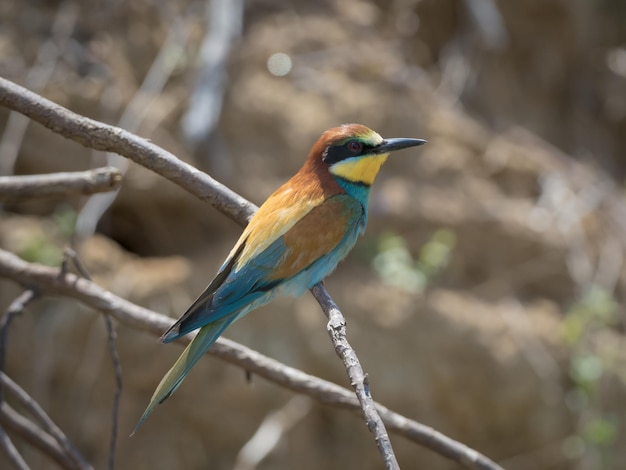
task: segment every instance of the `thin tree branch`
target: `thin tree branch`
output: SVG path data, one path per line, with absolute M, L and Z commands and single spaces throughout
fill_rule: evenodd
M 120 358 L 116 346 L 116 341 L 117 335 L 110 315 L 103 315 L 107 331 L 107 343 L 114 370 L 115 384 L 115 388 L 111 413 L 112 417 L 111 432 L 109 443 L 109 452 L 108 469 L 113 470 L 115 465 L 116 446 L 119 424 L 119 409 L 122 390 L 122 370 Z M 79 274 L 87 280 L 92 281 L 90 274 L 78 256 L 75 250 L 68 246 L 64 251 L 64 263 L 62 270 L 67 268 L 67 260 L 71 260 Z
M 3 450 L 9 461 L 13 466 L 15 468 L 21 470 L 29 470 L 29 467 L 9 437 L 0 425 L 0 448 Z
M 108 466 L 109 470 L 113 470 L 115 466 L 116 447 L 119 425 L 119 412 L 122 389 L 122 375 L 121 362 L 116 347 L 117 335 L 112 320 L 109 315 L 104 315 L 107 332 L 108 341 L 107 343 L 114 369 L 115 387 L 111 413 L 112 417 L 111 432 L 109 446 L 109 457 Z
M 119 187 L 123 176 L 115 167 L 104 167 L 86 171 L 74 172 L 63 172 L 39 175 L 13 176 L 0 177 L 0 203 L 25 198 L 79 195 L 84 195 L 110 191 Z
M 70 470 L 92 469 L 88 466 L 84 467 L 79 466 L 55 439 L 31 421 L 16 411 L 10 406 L 4 402 L 0 405 L 0 425 L 5 429 L 20 437 L 52 459 L 62 468 Z
M 34 399 L 25 391 L 4 373 L 0 371 L 0 381 L 7 391 L 18 402 L 42 425 L 43 431 L 54 439 L 59 445 L 64 454 L 75 463 L 74 467 L 81 468 L 89 468 L 90 466 L 61 430 Z
M 37 294 L 34 289 L 30 288 L 22 292 L 9 306 L 4 313 L 0 322 L 0 374 L 4 376 L 4 371 L 6 363 L 6 354 L 9 328 L 12 321 L 17 315 L 21 314 L 28 304 L 36 298 Z M 16 469 L 28 468 L 26 463 L 8 435 L 5 432 L 0 424 L 0 446 Z M 4 403 L 4 385 L 0 379 L 0 408 Z
M 364 419 L 370 431 L 375 437 L 378 449 L 384 460 L 386 469 L 399 470 L 399 466 L 384 424 L 376 408 L 370 393 L 368 376 L 364 373 L 357 355 L 347 340 L 345 319 L 338 307 L 320 283 L 311 290 L 314 296 L 321 306 L 328 319 L 327 329 L 337 354 L 346 365 L 347 371 L 353 388 L 359 401 Z
M 111 315 L 124 325 L 147 332 L 158 338 L 172 323 L 172 319 L 132 303 L 115 295 L 95 284 L 71 273 L 62 273 L 60 269 L 27 262 L 13 254 L 4 250 L 0 250 L 0 278 L 5 278 L 21 284 L 35 286 L 47 294 L 73 298 L 88 306 Z M 360 410 L 360 405 L 353 392 L 335 384 L 302 372 L 225 338 L 220 338 L 208 353 L 288 389 L 307 395 L 326 405 L 353 410 Z M 503 470 L 498 465 L 483 455 L 429 427 L 416 422 L 375 403 L 376 408 L 389 429 L 411 440 L 469 468 L 485 470 Z M 192 338 L 192 334 L 179 339 L 178 344 L 188 344 Z
M 15 316 L 21 314 L 28 304 L 34 300 L 37 296 L 37 292 L 33 288 L 28 288 L 19 295 L 10 305 L 6 310 L 0 321 L 0 372 L 4 372 L 6 363 L 6 354 L 8 338 L 8 333 L 11 323 Z M 0 404 L 3 399 L 3 388 L 0 382 Z

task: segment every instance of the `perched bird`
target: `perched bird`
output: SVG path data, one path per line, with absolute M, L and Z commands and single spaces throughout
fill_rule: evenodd
M 199 328 L 199 332 L 172 367 L 161 380 L 135 430 L 141 425 L 156 405 L 162 402 L 176 390 L 194 365 L 230 324 L 254 309 L 269 302 L 277 293 L 300 295 L 326 277 L 349 252 L 366 226 L 370 188 L 382 165 L 392 151 L 425 144 L 426 140 L 402 138 L 384 139 L 376 132 L 360 124 L 346 124 L 326 131 L 312 148 L 302 168 L 267 199 L 250 221 L 214 279 L 200 296 L 160 339 L 166 344 Z

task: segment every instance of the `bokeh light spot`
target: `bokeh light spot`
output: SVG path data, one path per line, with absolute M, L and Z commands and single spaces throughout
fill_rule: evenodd
M 268 69 L 273 75 L 278 76 L 284 76 L 288 74 L 291 70 L 292 66 L 292 62 L 290 56 L 284 53 L 274 53 L 268 58 L 267 65 Z

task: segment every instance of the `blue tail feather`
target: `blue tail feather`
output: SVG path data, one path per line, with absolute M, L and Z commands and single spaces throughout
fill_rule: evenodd
M 146 409 L 131 434 L 131 437 L 139 428 L 156 406 L 168 398 L 180 385 L 189 372 L 196 363 L 213 344 L 228 326 L 237 318 L 238 314 L 234 313 L 201 328 L 198 333 L 172 367 L 165 375 L 156 389 Z

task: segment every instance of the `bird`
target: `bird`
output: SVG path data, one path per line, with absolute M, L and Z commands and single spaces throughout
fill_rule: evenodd
M 133 435 L 157 405 L 166 400 L 180 385 L 192 368 L 229 325 L 260 306 L 267 303 L 278 294 L 299 296 L 329 275 L 354 246 L 359 235 L 363 233 L 367 224 L 370 189 L 381 167 L 391 152 L 424 144 L 426 140 L 410 138 L 383 138 L 376 132 L 361 124 L 344 124 L 325 131 L 311 149 L 305 163 L 295 175 L 271 194 L 251 219 L 214 278 L 203 292 L 187 310 L 161 337 L 162 343 L 169 343 L 199 328 L 197 334 L 158 385 L 146 409 L 134 429 Z

